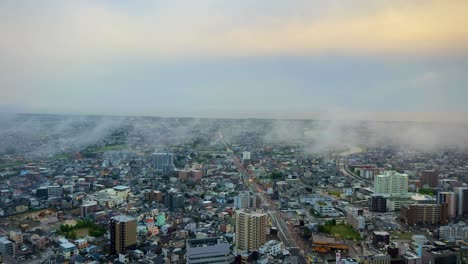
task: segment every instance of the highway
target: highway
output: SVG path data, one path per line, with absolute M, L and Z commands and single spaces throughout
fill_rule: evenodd
M 290 251 L 299 251 L 297 255 L 298 257 L 299 263 L 304 264 L 308 263 L 307 258 L 304 253 L 305 248 L 303 243 L 301 239 L 291 230 L 293 226 L 288 226 L 288 223 L 284 219 L 281 212 L 275 207 L 269 198 L 264 192 L 257 184 L 243 164 L 225 140 L 222 134 L 218 132 L 220 138 L 222 142 L 226 148 L 236 167 L 242 176 L 243 183 L 247 185 L 252 192 L 258 194 L 263 205 L 262 204 L 263 209 L 268 215 L 272 221 L 274 226 L 278 229 L 279 238 Z
M 346 157 L 340 157 L 337 163 L 337 167 L 338 169 L 343 175 L 348 176 L 360 181 L 364 182 L 370 186 L 373 186 L 373 182 L 372 182 L 353 173 L 349 170 L 348 166 L 348 162 Z

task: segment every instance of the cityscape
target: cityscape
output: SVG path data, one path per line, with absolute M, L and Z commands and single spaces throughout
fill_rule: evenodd
M 430 149 L 406 145 L 406 140 L 381 136 L 370 122 L 358 122 L 340 127 L 328 121 L 224 119 L 34 115 L 21 114 L 8 120 L 8 126 L 3 128 L 1 136 L 13 144 L 4 146 L 1 157 L 0 224 L 2 261 L 8 263 L 309 263 L 366 263 L 464 263 L 468 249 L 464 241 L 468 238 L 468 228 L 463 219 L 468 215 L 467 154 L 462 145 Z M 332 127 L 335 139 L 320 143 L 315 132 Z M 379 123 L 385 130 L 415 126 L 410 123 Z M 353 134 L 362 135 L 350 141 L 353 145 L 337 143 Z M 466 129 L 466 125 L 444 125 L 448 129 Z M 284 126 L 298 133 L 282 135 Z
M 229 1 L 209 0 L 131 0 L 68 1 L 60 0 L 1 0 L 0 5 L 0 264 L 426 264 L 468 264 L 468 0 L 233 0 Z

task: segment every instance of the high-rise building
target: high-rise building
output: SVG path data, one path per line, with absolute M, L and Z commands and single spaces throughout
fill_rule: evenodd
M 15 254 L 15 250 L 14 243 L 11 241 L 6 238 L 8 237 L 0 237 L 0 254 L 2 257 L 9 256 L 14 256 Z
M 468 187 L 456 187 L 455 186 L 454 191 L 456 198 L 457 212 L 457 216 L 461 216 L 465 217 L 468 216 Z
M 438 204 L 445 203 L 448 205 L 448 216 L 451 220 L 452 219 L 456 217 L 456 210 L 457 212 L 456 204 L 455 193 L 453 192 L 439 192 L 437 196 L 437 202 Z
M 186 263 L 189 264 L 207 263 L 220 264 L 229 264 L 234 261 L 234 257 L 230 249 L 230 244 L 223 238 L 212 237 L 214 238 L 188 239 L 186 243 L 186 248 L 187 252 L 186 259 L 187 259 Z
M 174 159 L 174 155 L 170 153 L 154 153 L 151 155 L 151 159 L 153 167 L 154 168 L 164 174 L 167 174 L 175 170 Z
M 365 229 L 365 219 L 363 215 L 363 209 L 352 207 L 348 207 L 346 210 L 346 219 L 347 223 L 353 227 L 355 229 L 359 231 Z
M 251 212 L 244 210 L 237 210 L 236 213 L 236 224 L 235 241 L 237 250 L 241 252 L 258 250 L 266 241 L 267 227 L 267 215 L 262 213 L 257 213 Z
M 421 172 L 421 184 L 423 188 L 437 188 L 439 183 L 439 179 L 438 174 L 439 174 L 437 170 L 425 170 Z
M 408 192 L 408 175 L 399 173 L 395 171 L 386 171 L 384 174 L 378 175 L 374 178 L 374 188 L 376 194 L 383 194 L 393 196 L 407 196 Z
M 110 225 L 110 250 L 111 254 L 119 254 L 129 249 L 133 249 L 136 245 L 137 231 L 137 223 L 136 219 L 128 216 L 122 215 L 111 218 Z
M 234 209 L 246 209 L 250 207 L 250 201 L 251 197 L 250 192 L 246 191 L 241 193 L 234 198 Z
M 443 203 L 444 204 L 416 204 L 406 205 L 401 208 L 400 215 L 401 219 L 409 225 L 418 224 L 446 224 L 448 217 L 448 208 L 447 204 Z
M 175 210 L 176 209 L 184 208 L 185 204 L 185 200 L 186 200 L 184 195 L 171 191 L 169 192 L 168 192 L 164 199 L 164 203 L 167 208 L 171 211 Z
M 80 207 L 80 214 L 82 218 L 86 218 L 86 217 L 97 209 L 98 205 L 99 204 L 95 201 L 90 201 L 83 203 Z
M 371 196 L 371 210 L 374 212 L 385 212 L 387 211 L 386 202 L 387 202 L 385 196 L 383 195 L 375 194 Z

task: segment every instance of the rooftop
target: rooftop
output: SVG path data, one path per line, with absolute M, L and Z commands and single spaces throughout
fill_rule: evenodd
M 66 243 L 60 244 L 61 247 L 65 249 L 72 249 L 77 247 L 72 243 L 68 242 Z
M 124 215 L 120 215 L 112 217 L 112 219 L 117 221 L 120 222 L 129 222 L 135 220 L 135 218 Z
M 117 186 L 116 187 L 115 185 L 114 190 L 118 191 L 122 191 L 130 189 L 130 188 L 129 186 L 119 185 Z
M 216 237 L 211 237 L 213 238 L 192 239 L 187 240 L 187 245 L 192 248 L 194 247 L 198 247 L 211 246 L 219 244 L 226 244 L 228 243 L 225 239 Z

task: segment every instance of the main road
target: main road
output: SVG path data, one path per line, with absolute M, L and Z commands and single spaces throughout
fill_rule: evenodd
M 298 236 L 295 236 L 288 226 L 287 222 L 283 219 L 282 214 L 272 203 L 270 199 L 266 196 L 264 192 L 257 184 L 243 164 L 225 140 L 221 132 L 217 132 L 223 144 L 226 148 L 229 155 L 232 159 L 237 169 L 241 174 L 243 183 L 247 185 L 252 192 L 257 194 L 261 200 L 263 209 L 269 216 L 272 221 L 274 226 L 277 227 L 280 240 L 284 243 L 284 245 L 296 254 L 292 254 L 298 256 L 299 263 L 304 264 L 308 263 L 306 256 L 304 254 L 304 246 L 302 242 Z

